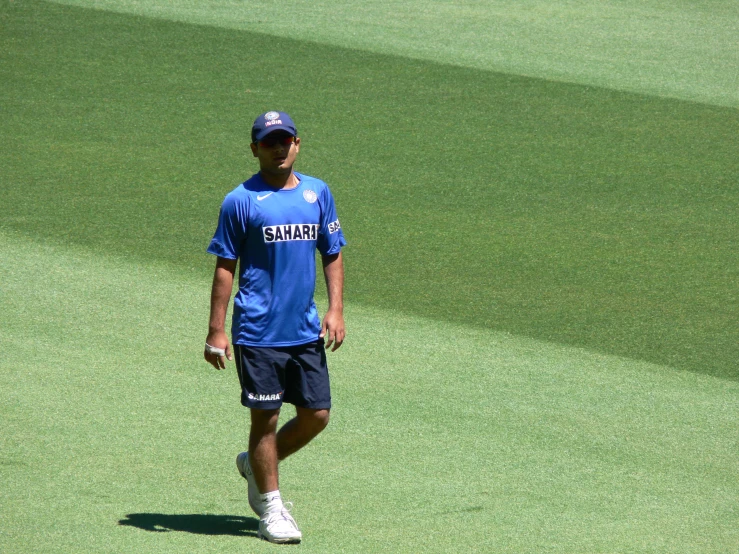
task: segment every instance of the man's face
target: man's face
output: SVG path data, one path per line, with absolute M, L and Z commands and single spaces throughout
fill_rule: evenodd
M 276 174 L 282 174 L 290 172 L 299 151 L 300 139 L 284 131 L 279 130 L 270 133 L 259 142 L 250 144 L 254 157 L 259 159 L 260 167 L 261 171 Z

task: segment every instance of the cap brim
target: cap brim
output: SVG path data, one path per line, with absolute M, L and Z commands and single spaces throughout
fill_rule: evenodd
M 278 124 L 263 130 L 256 134 L 255 138 L 258 142 L 263 139 L 268 135 L 277 131 L 281 131 L 286 132 L 293 136 L 298 136 L 295 128 L 288 126 Z

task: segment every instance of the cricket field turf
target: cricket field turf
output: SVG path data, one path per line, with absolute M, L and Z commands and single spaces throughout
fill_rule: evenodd
M 239 404 L 235 370 L 211 370 L 202 359 L 213 261 L 205 252 L 223 196 L 256 169 L 247 147 L 250 124 L 259 112 L 281 108 L 293 115 L 303 140 L 298 169 L 325 179 L 332 187 L 347 240 L 347 343 L 329 357 L 334 398 L 333 422 L 311 447 L 285 462 L 281 488 L 294 507 L 306 552 L 736 552 L 739 548 L 739 310 L 737 306 L 739 214 L 737 8 L 730 2 L 402 2 L 293 2 L 290 10 L 273 1 L 0 1 L 0 193 L 0 423 L 0 552 L 267 552 L 277 547 L 256 540 L 256 524 L 233 460 L 246 445 L 248 414 Z M 326 307 L 320 281 L 316 300 Z

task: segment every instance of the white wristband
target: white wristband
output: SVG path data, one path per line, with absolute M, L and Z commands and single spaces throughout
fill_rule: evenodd
M 225 349 L 218 348 L 210 345 L 206 342 L 205 345 L 205 351 L 209 354 L 213 354 L 219 356 L 225 356 L 226 352 L 225 353 Z

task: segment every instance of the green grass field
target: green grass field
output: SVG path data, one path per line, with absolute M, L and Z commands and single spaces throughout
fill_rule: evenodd
M 0 0 L 0 314 L 0 552 L 270 552 L 275 546 L 260 542 L 233 459 L 246 445 L 248 415 L 239 404 L 235 371 L 214 372 L 201 360 L 213 259 L 205 253 L 223 196 L 256 169 L 246 144 L 253 117 L 270 108 L 291 112 L 303 137 L 299 170 L 324 178 L 333 188 L 346 237 L 348 343 L 330 358 L 335 400 L 332 423 L 315 444 L 284 464 L 282 486 L 306 538 L 300 550 L 314 552 L 736 552 L 739 548 L 739 446 L 736 429 L 739 412 L 739 262 L 737 7 L 731 2 L 551 2 L 296 2 L 288 12 L 274 2 L 36 2 Z

